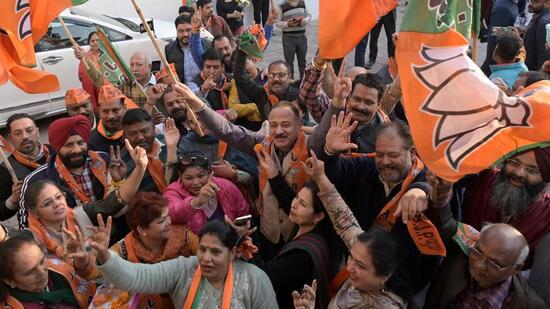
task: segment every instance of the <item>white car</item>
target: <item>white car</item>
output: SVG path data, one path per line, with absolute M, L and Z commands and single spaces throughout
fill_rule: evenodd
M 35 46 L 37 65 L 35 69 L 44 70 L 57 75 L 61 86 L 59 91 L 42 94 L 28 94 L 16 87 L 9 81 L 0 87 L 0 127 L 4 127 L 8 117 L 15 113 L 26 113 L 38 119 L 65 112 L 64 96 L 67 89 L 81 87 L 81 83 L 78 78 L 78 69 L 79 61 L 75 58 L 69 41 L 59 21 L 56 19 L 50 23 L 48 32 Z M 64 11 L 61 16 L 75 40 L 82 46 L 86 46 L 89 33 L 100 27 L 105 31 L 124 59 L 128 63 L 132 54 L 137 51 L 142 51 L 147 53 L 153 61 L 153 71 L 159 70 L 161 66 L 160 60 L 147 34 L 139 32 L 139 24 L 124 18 L 115 18 L 104 15 L 96 14 L 80 8 L 72 8 Z M 175 27 L 172 22 L 153 20 L 159 42 L 162 52 L 167 42 L 175 38 Z

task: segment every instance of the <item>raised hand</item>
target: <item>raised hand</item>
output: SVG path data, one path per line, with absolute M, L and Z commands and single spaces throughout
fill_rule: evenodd
M 340 108 L 345 108 L 346 101 L 351 92 L 352 86 L 352 82 L 351 78 L 347 77 L 346 78 L 344 74 L 346 65 L 346 58 L 342 62 L 338 76 L 334 82 L 333 91 L 333 100 L 332 102 L 333 106 Z
M 94 250 L 91 251 L 96 257 L 100 265 L 105 263 L 109 257 L 109 245 L 112 226 L 112 217 L 109 216 L 106 223 L 105 223 L 101 214 L 97 215 L 98 226 L 88 226 L 88 228 L 92 233 L 90 245 Z
M 387 61 L 387 65 L 388 71 L 392 79 L 396 79 L 398 75 L 398 69 L 397 62 L 394 57 L 388 57 Z
M 165 122 L 164 135 L 165 142 L 167 147 L 173 147 L 177 146 L 180 140 L 180 133 L 175 124 L 175 122 L 173 118 L 168 117 Z
M 197 97 L 197 96 L 189 87 L 184 84 L 180 83 L 176 83 L 174 87 L 174 89 L 182 99 L 184 99 L 188 105 L 190 105 L 191 108 L 195 110 L 202 108 L 205 104 L 201 99 Z
M 310 149 L 310 153 L 311 157 L 308 158 L 305 162 L 301 162 L 307 175 L 311 177 L 314 181 L 318 182 L 322 177 L 326 177 L 324 167 L 324 162 L 318 159 L 314 151 Z
M 122 161 L 121 155 L 120 146 L 116 146 L 115 149 L 111 144 L 110 149 L 110 159 L 109 170 L 111 177 L 114 182 L 119 182 L 125 179 L 127 171 L 127 166 L 123 160 Z
M 134 149 L 130 143 L 128 139 L 125 139 L 125 146 L 131 157 L 135 163 L 137 168 L 138 167 L 144 169 L 146 168 L 148 163 L 148 159 L 146 151 L 142 148 L 138 146 L 137 145 Z
M 224 217 L 225 222 L 231 226 L 233 230 L 237 233 L 238 236 L 242 236 L 243 234 L 246 238 L 247 237 L 253 234 L 257 229 L 257 227 L 255 227 L 251 228 L 251 223 L 249 219 L 245 224 L 241 226 L 237 225 L 226 215 Z
M 167 85 L 162 83 L 158 84 L 157 84 L 148 88 L 146 92 L 148 98 L 152 101 L 159 99 L 160 99 L 166 90 L 167 89 Z
M 231 165 L 228 161 L 222 160 L 218 160 L 220 161 L 213 162 L 211 167 L 213 172 L 216 177 L 219 177 L 227 179 L 232 180 L 236 179 L 237 173 L 236 171 Z
M 273 25 L 275 21 L 279 18 L 279 14 L 277 10 L 273 8 L 269 10 L 268 17 L 266 21 L 266 25 Z
M 314 279 L 311 286 L 305 285 L 301 293 L 294 291 L 292 293 L 293 301 L 295 309 L 314 309 L 315 307 L 316 291 L 317 287 L 317 283 L 316 279 Z
M 201 92 L 204 94 L 217 87 L 217 85 L 215 81 L 214 82 L 213 77 L 211 74 L 203 83 L 200 88 Z
M 12 193 L 10 197 L 11 202 L 17 205 L 20 201 L 21 190 L 23 183 L 22 179 L 12 184 Z
M 428 170 L 426 176 L 427 181 L 431 188 L 429 199 L 433 202 L 432 206 L 440 207 L 445 205 L 445 204 L 451 196 L 450 192 L 453 186 L 453 183 L 445 180 L 437 176 L 430 170 Z
M 396 217 L 401 217 L 403 223 L 407 224 L 408 221 L 413 219 L 427 209 L 428 202 L 428 198 L 426 194 L 423 190 L 417 188 L 413 188 L 406 192 L 402 197 L 399 202 L 397 209 L 393 215 Z
M 160 124 L 165 122 L 166 118 L 163 114 L 157 111 L 155 112 L 153 112 L 151 116 L 152 118 L 153 124 L 156 125 Z
M 337 154 L 349 150 L 354 150 L 359 147 L 355 144 L 349 142 L 351 137 L 351 133 L 354 131 L 358 124 L 356 120 L 351 124 L 353 114 L 351 113 L 344 117 L 344 112 L 340 112 L 339 116 L 333 115 L 331 122 L 331 127 L 326 135 L 326 139 L 325 150 L 331 154 Z
M 268 147 L 263 147 L 260 149 L 255 149 L 256 154 L 258 158 L 260 166 L 264 169 L 266 173 L 268 178 L 271 179 L 275 177 L 279 174 L 279 170 L 277 165 L 270 153 L 270 149 L 265 149 Z
M 82 60 L 86 57 L 86 53 L 84 49 L 82 47 L 78 46 L 73 46 L 73 50 L 75 58 L 79 59 L 77 60 Z
M 195 32 L 199 32 L 201 27 L 203 26 L 202 21 L 202 19 L 200 11 L 196 6 L 196 4 L 194 4 L 195 14 L 191 17 L 191 21 L 192 31 Z
M 78 226 L 75 226 L 75 230 L 74 233 L 70 231 L 65 228 L 62 228 L 62 232 L 67 236 L 66 247 L 66 252 L 69 258 L 73 259 L 73 263 L 78 269 L 83 270 L 89 263 L 89 258 L 88 251 L 86 249 L 86 243 L 82 235 Z
M 200 190 L 198 195 L 195 199 L 196 203 L 194 206 L 198 207 L 203 205 L 213 198 L 219 190 L 219 188 L 213 181 L 213 171 L 209 176 L 208 181 Z

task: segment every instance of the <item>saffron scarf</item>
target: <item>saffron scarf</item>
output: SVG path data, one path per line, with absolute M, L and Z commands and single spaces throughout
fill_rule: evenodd
M 220 140 L 218 144 L 218 151 L 217 149 L 218 156 L 218 160 L 223 160 L 225 155 L 227 151 L 228 144 L 227 143 Z
M 227 275 L 225 281 L 222 298 L 220 309 L 230 309 L 231 298 L 232 296 L 234 275 L 233 272 L 233 264 L 232 260 L 229 264 Z M 183 309 L 190 309 L 194 308 L 195 298 L 200 287 L 202 276 L 202 272 L 199 264 L 196 270 L 190 286 L 190 287 Z
M 272 106 L 278 104 L 280 100 L 279 99 L 276 95 L 272 93 L 267 84 L 266 82 L 263 87 L 266 94 L 269 102 Z
M 302 165 L 301 162 L 306 161 L 309 155 L 305 138 L 305 134 L 301 131 L 290 153 L 289 153 L 291 160 L 289 168 L 285 172 L 285 168 L 283 165 L 283 176 L 286 180 L 286 175 L 290 174 L 292 178 L 289 183 L 294 191 L 297 192 L 306 184 L 309 178 Z M 260 165 L 259 170 L 259 180 L 260 192 L 263 192 L 268 182 L 267 173 Z M 255 149 L 260 149 L 266 146 L 269 151 L 270 155 L 273 155 L 274 149 L 272 139 L 269 135 L 261 144 L 255 145 Z M 282 164 L 284 163 L 284 158 Z
M 13 154 L 14 158 L 20 163 L 28 167 L 35 169 L 39 167 L 41 165 L 34 161 L 33 161 L 29 159 L 23 154 L 18 150 L 14 150 L 12 154 Z M 42 145 L 42 150 L 47 162 L 49 161 L 50 153 L 49 154 L 49 149 L 46 145 Z
M 106 139 L 109 140 L 117 140 L 123 137 L 123 130 L 120 130 L 114 133 L 111 133 L 106 130 L 103 123 L 101 119 L 100 118 L 98 125 L 97 124 L 97 129 L 98 133 Z
M 44 243 L 49 253 L 53 254 L 60 259 L 65 260 L 65 255 L 66 253 L 63 244 L 59 244 L 57 240 L 50 235 L 46 227 L 35 214 L 30 211 L 28 216 L 29 224 L 29 228 L 35 236 L 37 238 Z M 66 229 L 75 234 L 76 226 L 76 222 L 74 216 L 74 212 L 72 208 L 67 207 L 67 215 L 65 221 L 66 225 Z
M 153 144 L 151 151 L 147 155 L 149 160 L 147 166 L 147 170 L 154 182 L 158 190 L 162 193 L 166 188 L 166 181 L 164 173 L 163 165 L 162 161 L 156 158 L 158 153 L 160 152 L 160 145 L 156 140 Z
M 57 156 L 55 163 L 58 172 L 62 180 L 65 181 L 77 199 L 82 203 L 89 203 L 91 200 L 82 187 L 74 178 L 66 167 L 61 160 L 59 156 Z M 90 168 L 92 173 L 101 183 L 104 187 L 104 198 L 109 194 L 110 185 L 107 179 L 107 168 L 106 163 L 101 156 L 96 152 L 92 151 L 88 151 L 88 154 L 91 160 L 90 164 Z
M 407 228 L 411 237 L 422 254 L 431 255 L 435 255 L 446 256 L 446 249 L 437 229 L 431 221 L 423 214 L 414 217 L 416 218 L 407 222 Z M 415 162 L 402 183 L 400 191 L 386 204 L 377 217 L 374 223 L 390 232 L 396 221 L 394 214 L 402 197 L 408 190 L 409 186 L 413 183 L 414 179 L 424 168 L 423 162 L 417 157 L 415 157 Z

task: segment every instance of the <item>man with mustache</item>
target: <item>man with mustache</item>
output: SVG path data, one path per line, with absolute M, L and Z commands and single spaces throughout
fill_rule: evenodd
M 454 188 L 455 196 L 462 200 L 463 221 L 479 230 L 484 222 L 503 223 L 512 225 L 524 235 L 533 254 L 539 241 L 550 232 L 550 199 L 543 189 L 550 180 L 550 147 L 519 152 L 505 160 L 501 169 L 488 169 L 475 176 L 466 177 L 457 183 Z M 532 262 L 531 255 L 525 264 L 529 266 Z
M 203 68 L 200 74 L 195 77 L 193 81 L 189 83 L 189 87 L 200 97 L 205 99 L 214 110 L 224 110 L 228 109 L 228 102 L 229 88 L 231 84 L 231 76 L 225 74 L 221 55 L 215 48 L 209 48 L 203 55 Z
M 451 195 L 452 184 L 436 177 L 430 173 L 428 177 L 432 186 L 436 187 L 436 195 L 430 197 L 430 207 L 425 213 L 436 225 L 446 245 L 447 254 L 431 283 L 424 306 L 426 308 L 547 308 L 541 298 L 532 290 L 524 276 L 520 273 L 529 254 L 530 250 L 526 239 L 516 227 L 502 223 L 484 225 L 480 233 L 457 221 L 453 217 L 448 202 Z
M 97 125 L 96 116 L 93 111 L 93 107 L 90 98 L 91 96 L 85 90 L 78 88 L 73 88 L 66 91 L 65 98 L 65 103 L 67 112 L 69 116 L 83 115 L 88 118 L 92 126 L 92 130 L 96 128 Z
M 266 240 L 276 244 L 283 238 L 288 241 L 292 231 L 293 225 L 288 219 L 287 212 L 279 208 L 279 203 L 271 188 L 271 182 L 279 188 L 283 188 L 292 195 L 303 187 L 309 178 L 305 172 L 300 162 L 306 160 L 309 155 L 308 149 L 317 147 L 330 126 L 330 118 L 318 125 L 312 135 L 306 136 L 301 129 L 302 125 L 298 109 L 289 102 L 280 102 L 272 107 L 268 118 L 267 127 L 263 127 L 260 131 L 254 132 L 230 122 L 224 117 L 210 108 L 187 87 L 181 84 L 177 84 L 174 89 L 189 105 L 195 112 L 199 120 L 207 127 L 210 134 L 216 137 L 246 154 L 258 156 L 261 203 L 258 207 L 260 218 L 260 232 Z M 290 202 L 280 205 L 282 207 L 290 206 Z
M 177 36 L 175 40 L 165 46 L 165 54 L 169 63 L 174 63 L 178 77 L 181 82 L 186 83 L 193 80 L 196 75 L 200 73 L 200 68 L 194 59 L 191 51 L 190 40 L 192 28 L 191 23 L 191 17 L 186 15 L 180 15 L 175 20 L 175 25 L 177 33 Z
M 325 164 L 326 174 L 352 210 L 362 229 L 381 228 L 388 230 L 400 244 L 403 250 L 403 262 L 398 273 L 406 288 L 406 293 L 412 295 L 423 289 L 428 283 L 438 264 L 437 256 L 422 255 L 408 230 L 407 224 L 427 208 L 429 187 L 426 181 L 426 174 L 422 163 L 418 157 L 407 125 L 401 121 L 389 122 L 383 124 L 377 129 L 374 158 L 367 157 L 349 158 L 340 155 L 359 146 L 349 141 L 358 124 L 357 120 L 351 121 L 356 116 L 349 114 L 344 118 L 344 111 L 338 117 L 333 116 L 332 125 L 326 136 L 326 144 L 317 151 L 317 155 Z
M 6 127 L 8 134 L 8 138 L 11 142 L 13 146 L 12 153 L 8 158 L 9 163 L 11 164 L 19 181 L 14 183 L 10 174 L 4 162 L 0 165 L 0 221 L 7 220 L 16 214 L 19 203 L 22 181 L 25 177 L 39 167 L 47 162 L 53 149 L 50 145 L 42 144 L 39 139 L 39 129 L 36 125 L 32 117 L 26 114 L 19 113 L 11 115 L 7 120 Z
M 20 229 L 28 226 L 24 197 L 26 191 L 31 184 L 39 180 L 48 179 L 56 183 L 65 194 L 68 207 L 72 208 L 85 205 L 92 202 L 106 199 L 111 194 L 118 194 L 117 190 L 111 192 L 111 185 L 118 186 L 126 179 L 126 167 L 119 154 L 113 153 L 110 157 L 107 153 L 88 150 L 88 144 L 90 133 L 90 123 L 85 116 L 80 115 L 59 119 L 51 123 L 48 129 L 48 135 L 49 141 L 55 151 L 48 163 L 35 170 L 24 179 L 21 193 L 19 217 Z M 116 232 L 112 239 L 120 239 L 129 232 L 122 213 L 113 213 L 112 209 L 121 208 L 110 205 L 104 205 L 104 209 L 98 211 L 105 216 L 115 216 L 113 222 L 116 227 Z M 143 176 L 144 170 L 135 169 L 134 173 L 140 173 L 139 179 Z M 114 201 L 118 203 L 126 203 L 118 196 Z M 94 218 L 90 218 L 96 225 Z
M 149 114 L 144 109 L 135 109 L 127 111 L 122 120 L 122 124 L 124 133 L 124 138 L 127 139 L 132 147 L 142 147 L 146 152 L 149 160 L 146 172 L 139 187 L 139 191 L 153 191 L 162 193 L 166 187 L 167 183 L 165 176 L 164 164 L 167 160 L 167 151 L 173 151 L 172 161 L 175 159 L 176 147 L 179 140 L 179 132 L 174 143 L 165 145 L 156 138 L 155 127 Z M 130 154 L 126 149 L 121 149 L 121 155 L 122 159 L 127 165 L 128 172 L 133 171 L 135 165 Z M 165 134 L 169 134 L 171 131 L 165 128 Z M 172 141 L 168 138 L 167 141 Z
M 89 145 L 91 150 L 101 151 L 109 154 L 110 146 L 124 148 L 124 138 L 122 128 L 122 118 L 126 112 L 126 105 L 125 101 L 126 97 L 119 89 L 110 84 L 106 84 L 100 88 L 98 100 L 99 108 L 99 122 L 96 128 L 91 133 L 89 141 Z

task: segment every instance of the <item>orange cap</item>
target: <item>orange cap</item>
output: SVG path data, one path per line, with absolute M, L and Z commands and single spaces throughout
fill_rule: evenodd
M 155 74 L 156 79 L 157 81 L 163 78 L 170 76 L 170 75 L 166 66 L 164 66 L 160 71 Z M 170 63 L 169 65 L 172 72 L 176 75 L 176 69 L 174 63 Z
M 117 88 L 111 84 L 104 84 L 99 90 L 98 103 L 101 104 L 106 102 L 110 102 L 117 99 L 126 99 L 126 96 Z
M 65 96 L 65 103 L 67 106 L 75 104 L 79 104 L 84 101 L 90 98 L 90 95 L 84 90 L 80 88 L 74 88 L 67 90 Z

